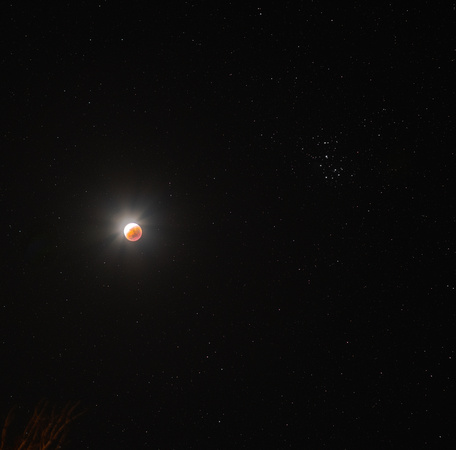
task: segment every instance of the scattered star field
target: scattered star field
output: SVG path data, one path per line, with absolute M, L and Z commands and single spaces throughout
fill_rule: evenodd
M 156 5 L 140 1 L 118 3 L 107 1 L 52 5 L 8 3 L 2 7 L 3 54 L 1 59 L 3 120 L 1 126 L 1 183 L 3 250 L 0 305 L 0 417 L 4 423 L 11 408 L 18 408 L 15 431 L 43 398 L 59 407 L 77 401 L 85 411 L 68 429 L 67 449 L 382 448 L 449 448 L 454 439 L 454 420 L 447 413 L 454 390 L 455 251 L 454 146 L 455 3 L 437 6 L 427 1 L 411 7 L 389 3 L 328 6 L 319 1 L 242 5 L 182 1 Z M 126 241 L 123 227 L 136 222 L 143 232 L 139 241 Z

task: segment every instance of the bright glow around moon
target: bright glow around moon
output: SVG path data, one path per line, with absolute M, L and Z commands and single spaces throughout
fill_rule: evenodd
M 138 224 L 134 223 L 130 223 L 125 226 L 124 230 L 124 234 L 126 238 L 130 241 L 136 241 L 140 239 L 142 235 L 142 230 L 140 226 Z

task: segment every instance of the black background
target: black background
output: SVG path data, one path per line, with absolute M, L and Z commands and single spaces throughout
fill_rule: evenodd
M 0 404 L 3 417 L 16 404 L 27 416 L 42 397 L 56 404 L 79 400 L 89 411 L 72 426 L 69 448 L 114 449 L 149 448 L 333 448 L 398 448 L 448 445 L 454 421 L 446 413 L 454 386 L 454 288 L 455 284 L 453 180 L 454 84 L 454 3 L 438 7 L 429 1 L 413 7 L 385 3 L 330 6 L 321 2 L 281 2 L 236 6 L 228 2 L 81 2 L 15 2 L 2 5 L 1 102 L 4 117 L 1 124 L 2 292 L 0 304 Z M 122 235 L 124 225 L 135 220 L 143 227 L 143 239 L 131 244 Z

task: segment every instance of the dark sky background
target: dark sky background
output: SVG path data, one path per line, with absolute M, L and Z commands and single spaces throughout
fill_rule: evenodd
M 455 273 L 454 146 L 455 2 L 438 7 L 429 1 L 413 7 L 357 2 L 330 7 L 322 2 L 248 2 L 243 7 L 226 2 L 77 2 L 6 2 L 1 8 L 1 208 L 3 245 L 0 308 L 0 417 L 17 404 L 26 415 L 42 397 L 57 405 L 80 400 L 89 411 L 72 427 L 70 449 L 399 448 L 448 446 L 456 423 L 447 413 L 455 383 Z M 131 243 L 123 237 L 123 227 L 132 220 L 143 227 L 142 239 Z

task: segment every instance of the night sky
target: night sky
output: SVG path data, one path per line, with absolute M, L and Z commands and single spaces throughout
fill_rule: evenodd
M 455 367 L 455 230 L 454 187 L 455 3 L 420 2 L 420 6 L 353 1 L 333 7 L 321 2 L 247 2 L 243 7 L 226 2 L 107 2 L 6 2 L 1 9 L 1 192 L 2 266 L 0 304 L 0 419 L 15 405 L 27 415 L 43 397 L 55 405 L 78 400 L 87 411 L 71 428 L 69 449 L 406 448 L 449 448 L 456 421 L 445 410 L 454 403 Z M 129 221 L 140 224 L 144 234 L 138 242 L 127 242 L 122 230 Z

